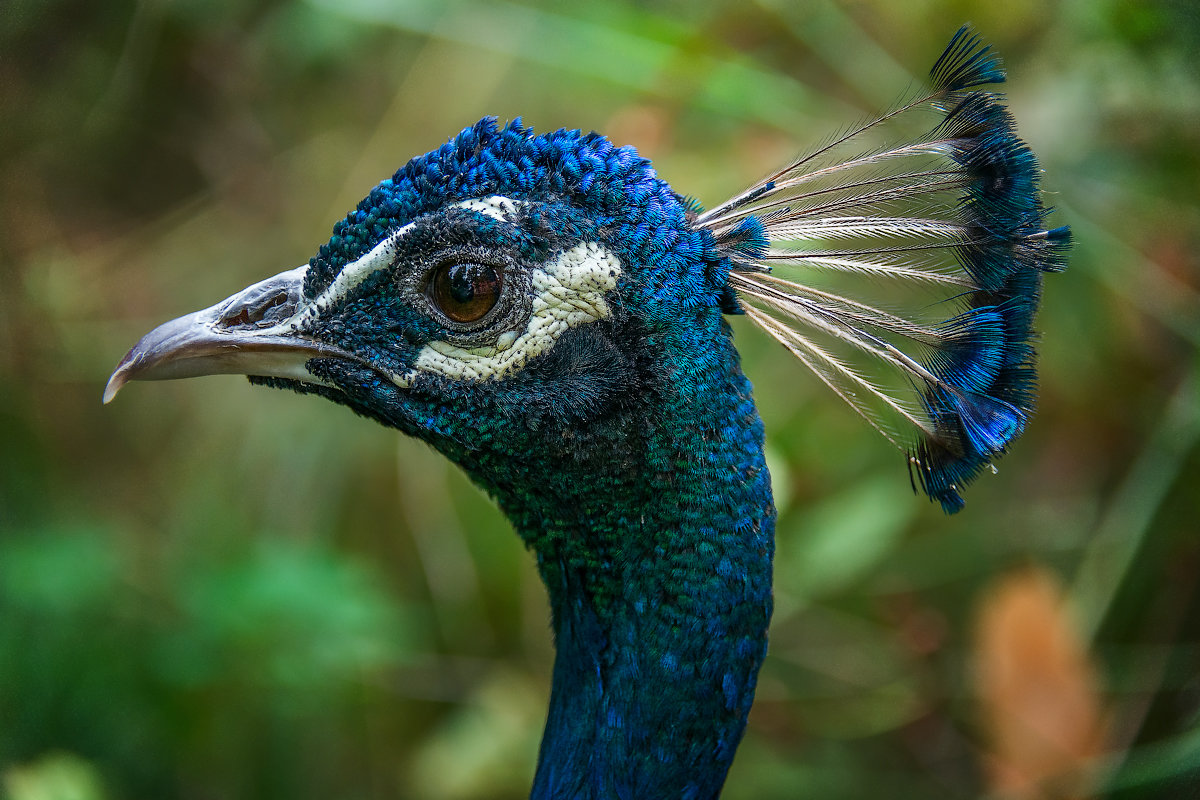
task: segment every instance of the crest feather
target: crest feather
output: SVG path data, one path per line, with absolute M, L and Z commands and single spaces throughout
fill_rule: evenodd
M 963 507 L 959 490 L 1006 450 L 1023 429 L 1034 405 L 1035 380 L 1032 321 L 1040 296 L 1042 273 L 1062 271 L 1070 244 L 1069 228 L 1046 229 L 1036 157 L 1018 136 L 1000 95 L 979 88 L 1005 80 L 1002 61 L 966 26 L 957 32 L 930 72 L 929 88 L 796 160 L 735 197 L 696 217 L 696 225 L 711 232 L 718 248 L 731 262 L 729 281 L 747 315 L 782 344 L 889 440 L 907 451 L 914 483 L 951 513 Z M 922 136 L 885 138 L 883 145 L 864 142 L 924 112 L 940 117 Z

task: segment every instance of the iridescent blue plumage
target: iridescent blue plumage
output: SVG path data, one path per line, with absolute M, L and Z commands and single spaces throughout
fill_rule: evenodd
M 799 160 L 709 212 L 676 194 L 632 148 L 615 146 L 599 134 L 561 130 L 537 136 L 517 120 L 503 127 L 486 118 L 382 182 L 342 221 L 308 266 L 273 277 L 213 307 L 160 327 L 136 345 L 111 379 L 107 398 L 130 378 L 182 377 L 209 372 L 245 372 L 256 382 L 317 393 L 434 445 L 494 497 L 532 551 L 549 595 L 557 654 L 549 712 L 533 790 L 533 798 L 716 798 L 745 727 L 767 641 L 775 513 L 763 450 L 763 431 L 724 314 L 745 314 L 784 345 L 888 438 L 907 449 L 915 481 L 950 512 L 962 506 L 959 489 L 1009 446 L 1027 425 L 1034 394 L 1032 328 L 1043 272 L 1061 270 L 1069 233 L 1044 229 L 1035 158 L 1019 139 L 998 98 L 977 88 L 1004 78 L 998 57 L 962 31 L 933 68 L 931 91 Z M 823 273 L 856 275 L 943 291 L 900 312 L 896 296 L 875 306 L 834 282 L 821 284 Z M 939 109 L 945 118 L 923 136 L 864 149 L 859 140 L 917 107 Z M 869 373 L 876 366 L 893 372 L 895 387 Z M 778 275 L 790 268 L 810 270 L 803 282 Z M 837 148 L 854 148 L 849 158 L 831 159 Z

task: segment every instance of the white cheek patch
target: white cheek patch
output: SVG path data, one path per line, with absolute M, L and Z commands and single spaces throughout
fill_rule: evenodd
M 429 342 L 420 352 L 414 364 L 414 371 L 428 371 L 458 379 L 476 381 L 503 378 L 521 369 L 531 359 L 548 351 L 566 330 L 611 316 L 611 310 L 603 296 L 615 288 L 622 270 L 620 260 L 603 245 L 586 241 L 562 253 L 551 262 L 533 271 L 531 282 L 533 297 L 530 317 L 524 331 L 510 331 L 501 335 L 494 345 L 466 348 L 443 341 Z M 410 372 L 407 376 L 396 376 L 397 385 L 407 385 L 412 376 Z

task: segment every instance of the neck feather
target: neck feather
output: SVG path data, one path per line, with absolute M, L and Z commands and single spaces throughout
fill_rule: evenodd
M 662 359 L 685 365 L 666 373 L 656 364 L 654 379 L 642 381 L 633 400 L 605 424 L 561 432 L 562 451 L 542 451 L 535 460 L 546 465 L 525 467 L 541 490 L 514 492 L 492 484 L 498 500 L 535 553 L 550 596 L 557 652 L 550 708 L 533 791 L 534 798 L 712 798 L 718 795 L 744 729 L 766 647 L 766 632 L 771 610 L 771 566 L 775 515 L 762 448 L 762 426 L 723 321 L 704 339 L 705 359 Z

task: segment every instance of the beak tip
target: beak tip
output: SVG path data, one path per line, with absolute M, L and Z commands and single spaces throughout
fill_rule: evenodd
M 105 387 L 102 398 L 102 404 L 107 405 L 113 400 L 127 381 L 125 371 L 119 368 L 110 376 Z
M 120 391 L 134 376 L 135 369 L 141 360 L 137 345 L 125 355 L 109 377 L 104 389 L 102 397 L 102 404 L 106 405 L 112 402 Z

